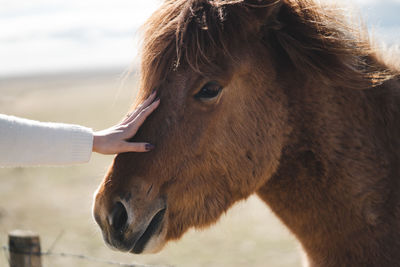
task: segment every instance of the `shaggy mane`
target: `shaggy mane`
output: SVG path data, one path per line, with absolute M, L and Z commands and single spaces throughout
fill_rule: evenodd
M 331 6 L 323 6 L 312 0 L 167 0 L 152 16 L 144 26 L 144 42 L 142 47 L 141 86 L 148 91 L 159 86 L 171 72 L 182 66 L 187 66 L 201 75 L 223 71 L 226 60 L 237 60 L 235 50 L 251 47 L 251 40 L 260 39 L 267 49 L 272 49 L 275 62 L 295 70 L 302 77 L 313 77 L 331 85 L 359 89 L 374 87 L 400 74 L 396 71 L 391 70 L 379 59 L 377 50 L 371 43 L 366 29 L 346 18 L 342 11 Z

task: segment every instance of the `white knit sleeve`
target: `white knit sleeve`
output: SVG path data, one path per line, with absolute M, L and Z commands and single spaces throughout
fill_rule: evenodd
M 88 162 L 91 156 L 93 141 L 93 131 L 88 128 L 76 125 L 63 124 L 59 123 L 46 123 L 19 118 L 0 114 L 0 166 L 9 166 L 52 165 L 64 165 Z

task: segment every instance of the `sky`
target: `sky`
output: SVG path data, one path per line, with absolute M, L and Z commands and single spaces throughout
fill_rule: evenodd
M 69 71 L 76 71 L 88 69 L 127 68 L 133 62 L 137 62 L 138 39 L 136 34 L 137 30 L 160 4 L 160 0 L 35 0 L 0 0 L 0 77 Z M 400 4 L 400 0 L 347 0 L 353 5 L 357 7 L 369 26 L 373 29 L 375 35 L 390 44 L 400 44 Z

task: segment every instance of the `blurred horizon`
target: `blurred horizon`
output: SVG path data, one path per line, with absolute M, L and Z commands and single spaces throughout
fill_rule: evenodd
M 0 67 L 0 77 L 42 74 L 101 69 L 126 69 L 136 64 L 138 59 L 137 55 L 139 42 L 137 33 L 139 28 L 151 14 L 160 4 L 161 0 L 133 1 L 122 0 L 108 1 L 87 0 L 83 1 L 49 0 L 37 0 L 33 1 L 23 0 L 0 0 L 0 23 L 4 26 L 0 28 L 0 56 L 2 63 Z M 379 41 L 383 40 L 388 45 L 400 44 L 400 0 L 354 0 L 346 2 L 347 5 L 355 6 L 374 35 Z
M 67 72 L 74 72 L 97 69 L 127 69 L 136 58 L 138 45 L 137 32 L 139 28 L 158 6 L 161 1 L 155 0 L 140 1 L 136 0 L 131 1 L 125 0 L 103 1 L 88 0 L 82 1 L 52 0 L 37 0 L 33 1 L 25 0 L 0 0 L 0 24 L 4 26 L 0 28 L 0 57 L 2 61 L 0 68 L 0 77 Z

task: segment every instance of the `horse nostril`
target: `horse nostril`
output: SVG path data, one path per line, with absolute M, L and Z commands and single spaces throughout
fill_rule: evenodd
M 114 230 L 117 232 L 123 232 L 128 219 L 128 215 L 124 205 L 120 202 L 117 202 L 114 207 L 111 213 L 111 223 L 110 223 L 113 230 Z

